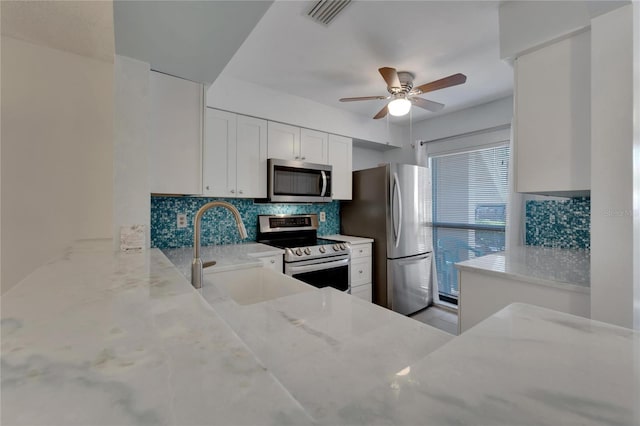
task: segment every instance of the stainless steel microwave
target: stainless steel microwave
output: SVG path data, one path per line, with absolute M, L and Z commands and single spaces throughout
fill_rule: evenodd
M 332 201 L 331 195 L 332 175 L 332 165 L 310 163 L 294 160 L 268 159 L 268 197 L 270 202 L 328 202 Z

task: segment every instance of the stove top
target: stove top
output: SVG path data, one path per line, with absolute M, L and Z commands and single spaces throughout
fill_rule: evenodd
M 320 262 L 322 258 L 339 256 L 346 257 L 350 256 L 350 245 L 346 243 L 317 237 L 318 222 L 316 214 L 308 215 L 262 215 L 258 217 L 258 242 L 281 248 L 285 250 L 284 262 L 289 262 L 316 259 Z
M 259 241 L 262 243 L 266 244 L 283 249 L 290 248 L 308 247 L 326 245 L 340 244 L 342 242 L 321 238 L 288 238 L 284 239 L 270 239 Z

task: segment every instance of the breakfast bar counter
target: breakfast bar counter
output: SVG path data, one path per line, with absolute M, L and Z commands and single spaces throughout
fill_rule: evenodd
M 297 287 L 293 279 L 262 267 L 223 271 L 206 275 L 202 291 L 193 289 L 183 274 L 157 249 L 139 253 L 112 253 L 110 240 L 81 241 L 31 274 L 2 296 L 2 425 L 63 424 L 67 425 L 218 424 L 319 424 L 323 425 L 418 424 L 427 425 L 468 424 L 607 424 L 640 424 L 640 334 L 634 331 L 527 305 L 511 305 L 455 339 L 433 328 L 335 290 Z M 235 289 L 253 286 L 264 293 L 253 300 Z M 280 296 L 270 290 L 289 287 L 296 289 Z

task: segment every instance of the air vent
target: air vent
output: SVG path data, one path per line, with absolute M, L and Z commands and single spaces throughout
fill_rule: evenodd
M 313 20 L 326 26 L 328 26 L 336 17 L 352 0 L 319 0 L 313 7 L 308 14 Z

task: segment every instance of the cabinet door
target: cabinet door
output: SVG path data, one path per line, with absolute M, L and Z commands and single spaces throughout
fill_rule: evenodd
M 202 148 L 203 89 L 202 85 L 186 80 L 151 71 L 150 76 L 150 115 L 151 137 L 149 150 L 150 184 L 152 193 L 180 194 L 202 194 L 201 156 Z
M 206 114 L 205 139 L 203 154 L 204 194 L 209 196 L 222 197 L 236 197 L 236 134 L 237 118 L 236 114 L 208 108 Z
M 585 191 L 590 189 L 590 32 L 585 32 L 518 57 L 515 64 L 515 127 L 514 131 L 516 188 L 518 192 L 551 194 L 575 191 Z
M 312 163 L 327 164 L 327 151 L 328 135 L 325 133 L 308 129 L 302 128 L 300 132 L 300 150 L 299 152 L 300 160 Z
M 339 200 L 352 200 L 352 140 L 349 138 L 330 134 L 328 138 L 328 164 L 332 165 L 332 198 Z
M 351 292 L 352 296 L 357 297 L 366 301 L 371 302 L 372 300 L 372 285 L 370 284 L 366 284 L 368 285 L 364 285 L 356 287 L 352 287 Z
M 267 198 L 267 121 L 241 115 L 237 115 L 237 153 L 236 184 L 237 196 L 243 198 Z
M 276 255 L 272 256 L 268 256 L 259 258 L 262 262 L 264 267 L 269 268 L 275 271 L 282 273 L 283 271 L 283 255 Z
M 287 160 L 299 159 L 300 129 L 301 128 L 280 123 L 272 122 L 268 122 L 268 158 L 284 159 Z

